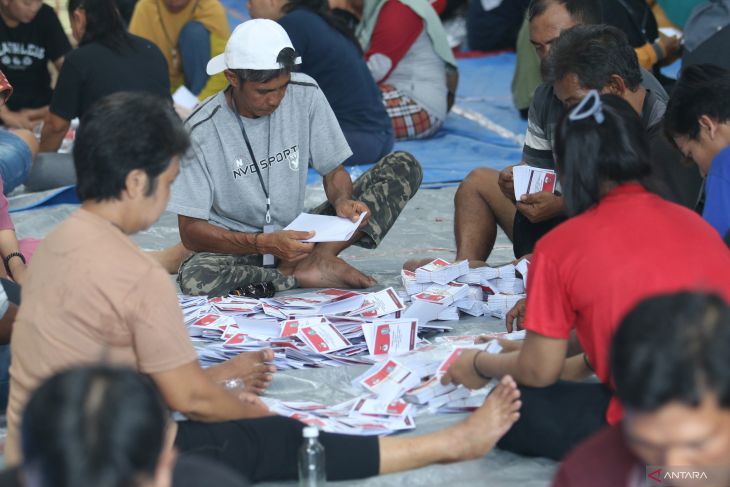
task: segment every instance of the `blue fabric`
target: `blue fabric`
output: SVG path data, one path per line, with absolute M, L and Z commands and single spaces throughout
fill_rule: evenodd
M 32 154 L 29 147 L 21 138 L 6 130 L 0 130 L 0 177 L 3 183 L 3 191 L 6 195 L 25 181 L 30 171 L 32 163 Z
M 298 8 L 278 20 L 287 32 L 295 49 L 302 59 L 300 71 L 314 78 L 320 86 L 335 114 L 342 129 L 376 133 L 392 132 L 391 122 L 383 104 L 381 92 L 374 81 L 370 72 L 357 45 L 315 13 L 305 8 Z
M 206 67 L 211 57 L 211 47 L 210 32 L 204 27 L 202 23 L 195 21 L 190 21 L 183 26 L 179 36 L 178 44 L 185 82 L 185 85 L 193 94 L 198 95 L 204 88 L 208 80 L 208 76 L 206 71 Z
M 715 158 L 712 163 L 706 182 L 706 199 L 703 216 L 720 234 L 724 238 L 730 230 L 730 146 L 721 151 Z
M 353 153 L 351 157 L 344 161 L 344 166 L 350 166 L 368 164 L 374 164 L 391 152 L 393 148 L 395 140 L 394 136 L 392 132 L 383 132 L 377 133 L 343 129 L 346 140 Z
M 10 379 L 9 375 L 10 359 L 10 345 L 0 345 L 0 410 L 4 412 L 7 408 L 9 393 L 9 387 Z

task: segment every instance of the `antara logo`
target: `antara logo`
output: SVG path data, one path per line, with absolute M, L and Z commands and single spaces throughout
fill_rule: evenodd
M 663 483 L 664 480 L 708 480 L 707 472 L 699 471 L 663 471 L 662 469 L 658 469 L 651 472 L 647 473 L 647 477 L 658 483 Z

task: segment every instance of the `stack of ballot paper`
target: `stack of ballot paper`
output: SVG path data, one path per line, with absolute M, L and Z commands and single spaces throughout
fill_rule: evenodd
M 543 169 L 525 165 L 513 166 L 513 172 L 514 190 L 516 201 L 520 201 L 523 195 L 541 192 L 548 192 L 553 193 L 556 188 L 557 179 L 555 171 L 547 169 Z
M 417 283 L 435 283 L 445 285 L 468 273 L 469 268 L 466 260 L 452 264 L 442 259 L 437 259 L 417 269 L 415 273 Z
M 360 214 L 358 221 L 354 222 L 346 218 L 341 217 L 302 213 L 283 230 L 289 230 L 307 232 L 314 231 L 316 235 L 304 242 L 322 242 L 345 241 L 350 240 L 367 214 L 367 211 Z

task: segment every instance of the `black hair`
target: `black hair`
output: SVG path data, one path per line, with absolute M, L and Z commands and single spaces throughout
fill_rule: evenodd
M 23 471 L 38 487 L 134 487 L 141 478 L 154 476 L 164 444 L 169 413 L 157 389 L 150 379 L 132 370 L 105 366 L 89 366 L 67 370 L 55 375 L 41 385 L 32 395 L 24 411 L 21 428 L 23 461 Z
M 611 358 L 611 369 L 617 396 L 628 409 L 643 412 L 650 412 L 675 401 L 697 407 L 706 392 L 714 392 L 721 407 L 730 409 L 730 369 L 727 358 L 730 353 L 730 309 L 720 296 L 712 294 L 686 291 L 652 297 L 643 301 L 626 315 L 613 338 Z
M 150 181 L 147 191 L 149 197 L 155 190 L 158 176 L 168 168 L 173 158 L 183 154 L 190 145 L 188 134 L 169 101 L 155 95 L 139 92 L 119 92 L 100 99 L 82 117 L 74 145 L 73 154 L 77 178 L 77 193 L 80 201 L 91 200 L 100 201 L 120 198 L 125 187 L 127 175 L 134 170 L 144 170 Z
M 672 92 L 664 118 L 664 127 L 670 139 L 677 136 L 686 136 L 691 139 L 697 139 L 700 131 L 699 119 L 703 114 L 722 123 L 730 120 L 730 72 L 718 66 L 707 64 L 690 66 L 684 69 Z
M 347 21 L 340 16 L 334 15 L 330 9 L 328 0 L 289 0 L 283 7 L 283 12 L 288 13 L 298 8 L 305 8 L 317 14 L 329 25 L 336 30 L 356 46 L 359 53 L 362 54 L 362 47 L 356 38 L 353 30 L 348 25 Z
M 532 0 L 528 7 L 527 13 L 528 21 L 532 21 L 536 17 L 538 17 L 545 13 L 549 6 L 556 3 L 564 6 L 574 21 L 579 24 L 599 24 L 603 22 L 603 17 L 601 4 L 601 0 Z
M 606 25 L 578 25 L 561 33 L 560 37 L 553 42 L 548 56 L 542 65 L 543 75 L 547 83 L 552 84 L 561 80 L 570 74 L 575 74 L 581 86 L 588 89 L 602 90 L 609 84 L 613 75 L 617 75 L 623 79 L 628 89 L 634 92 L 642 83 L 641 69 L 635 52 L 624 33 L 615 27 Z
M 289 74 L 296 68 L 296 59 L 298 55 L 294 49 L 286 47 L 278 54 L 276 62 L 280 65 L 280 69 L 266 70 L 236 69 L 232 70 L 241 82 L 250 81 L 261 83 L 265 83 L 274 79 L 283 74 Z
M 650 149 L 645 129 L 638 115 L 631 105 L 623 99 L 614 95 L 603 95 L 600 97 L 604 121 L 600 124 L 593 116 L 580 120 L 570 120 L 571 109 L 566 110 L 556 128 L 555 152 L 557 169 L 560 177 L 564 200 L 568 214 L 572 216 L 583 212 L 599 202 L 608 185 L 622 183 L 637 180 L 645 184 L 651 174 Z
M 68 0 L 68 13 L 71 18 L 74 12 L 79 9 L 84 10 L 86 17 L 86 25 L 84 34 L 78 45 L 83 45 L 92 42 L 98 42 L 115 51 L 120 51 L 126 46 L 131 46 L 131 39 L 127 31 L 122 17 L 114 0 Z

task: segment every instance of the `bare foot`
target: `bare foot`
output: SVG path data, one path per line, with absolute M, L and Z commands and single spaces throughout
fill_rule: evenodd
M 482 406 L 463 422 L 450 429 L 450 437 L 452 441 L 454 456 L 453 461 L 461 461 L 480 458 L 489 452 L 519 418 L 519 410 L 521 406 L 520 393 L 514 380 L 509 376 L 504 376 L 500 383 L 487 398 Z
M 236 378 L 242 380 L 244 384 L 244 390 L 251 393 L 260 394 L 264 392 L 273 378 L 273 374 L 276 370 L 275 366 L 270 364 L 274 357 L 273 351 L 269 349 L 252 352 L 244 352 L 229 360 L 225 363 L 227 379 L 232 379 Z
M 424 258 L 422 259 L 413 259 L 409 260 L 404 263 L 402 268 L 411 272 L 415 272 L 417 268 L 421 267 L 436 259 L 430 258 Z
M 293 274 L 302 288 L 323 288 L 332 287 L 361 289 L 370 287 L 378 283 L 374 279 L 353 267 L 338 257 L 329 255 L 322 255 L 316 252 L 297 264 Z
M 183 261 L 193 252 L 185 248 L 181 242 L 173 246 L 159 251 L 148 251 L 148 254 L 156 260 L 168 273 L 173 274 L 177 273 Z

